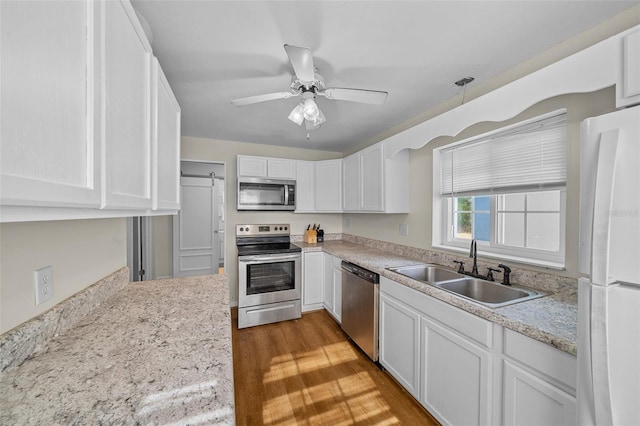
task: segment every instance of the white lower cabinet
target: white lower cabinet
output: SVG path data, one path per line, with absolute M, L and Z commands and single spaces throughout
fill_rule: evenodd
M 324 283 L 324 253 L 320 251 L 303 253 L 302 266 L 302 312 L 313 310 L 323 309 Z
M 442 424 L 461 425 L 484 425 L 493 424 L 516 425 L 565 425 L 576 424 L 576 357 L 553 347 L 495 324 L 386 278 L 380 277 L 380 364 Z
M 324 253 L 324 294 L 323 303 L 324 307 L 338 323 L 341 323 L 342 280 L 341 259 L 328 253 Z
M 509 425 L 568 425 L 577 423 L 576 398 L 577 358 L 572 355 L 518 333 L 504 329 L 503 388 L 503 423 Z
M 380 317 L 379 332 L 379 362 L 415 399 L 420 400 L 420 317 L 419 313 L 393 298 L 380 291 L 379 313 Z
M 504 366 L 504 403 L 503 408 L 504 416 L 503 423 L 509 425 L 569 425 L 576 424 L 576 400 L 574 396 L 560 389 L 544 379 L 505 359 Z
M 491 376 L 492 356 L 490 352 L 482 349 L 463 336 L 444 326 L 440 325 L 429 317 L 422 316 L 420 337 L 421 347 L 420 357 L 421 383 L 420 403 L 426 408 L 443 424 L 460 425 L 475 425 L 490 424 L 491 405 Z

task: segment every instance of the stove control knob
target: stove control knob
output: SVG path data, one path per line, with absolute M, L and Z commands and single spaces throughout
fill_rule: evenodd
M 284 229 L 285 231 L 288 230 L 288 227 L 285 226 Z
M 239 232 L 241 232 L 245 231 L 244 230 L 243 226 L 242 228 L 241 226 L 239 230 L 241 231 Z

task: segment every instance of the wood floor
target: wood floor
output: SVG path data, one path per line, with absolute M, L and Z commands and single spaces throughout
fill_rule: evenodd
M 233 348 L 236 421 L 238 425 L 281 425 L 290 424 L 313 425 L 323 424 L 330 425 L 438 425 L 423 408 L 386 373 L 374 364 L 348 340 L 338 325 L 324 310 L 305 313 L 301 319 L 237 330 L 237 309 L 232 309 L 233 331 Z

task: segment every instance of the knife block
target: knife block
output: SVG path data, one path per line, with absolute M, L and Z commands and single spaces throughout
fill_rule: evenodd
M 312 244 L 317 243 L 317 232 L 314 230 L 306 230 L 304 235 L 303 240 L 306 243 L 310 243 Z

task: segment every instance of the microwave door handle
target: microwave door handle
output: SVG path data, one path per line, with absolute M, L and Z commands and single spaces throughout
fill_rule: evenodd
M 284 205 L 287 206 L 288 206 L 289 202 L 289 186 L 290 185 L 286 184 L 284 186 Z

